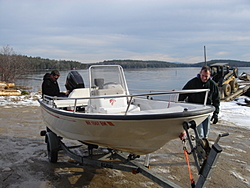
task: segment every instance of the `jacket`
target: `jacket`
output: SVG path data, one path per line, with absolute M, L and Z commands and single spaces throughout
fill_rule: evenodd
M 55 96 L 59 96 L 60 92 L 60 90 L 57 82 L 55 82 L 51 79 L 50 75 L 51 75 L 50 73 L 46 73 L 43 78 L 42 89 L 42 95 L 46 94 L 44 95 Z
M 218 114 L 219 113 L 220 99 L 220 95 L 219 90 L 215 82 L 211 79 L 210 78 L 207 82 L 203 83 L 200 78 L 200 76 L 198 73 L 197 77 L 194 78 L 187 82 L 187 83 L 183 88 L 183 90 L 188 89 L 210 89 L 207 100 L 207 104 L 209 105 L 213 105 L 215 107 L 215 111 L 214 112 Z M 202 104 L 204 103 L 205 93 L 206 92 L 201 92 L 199 93 L 181 94 L 179 96 L 179 101 L 183 101 L 188 97 L 187 101 L 191 103 L 197 103 Z

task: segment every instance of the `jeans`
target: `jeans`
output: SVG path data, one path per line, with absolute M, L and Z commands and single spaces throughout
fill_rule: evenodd
M 198 133 L 198 135 L 200 139 L 205 138 L 207 138 L 209 134 L 210 130 L 210 114 L 203 122 L 196 127 L 196 129 Z

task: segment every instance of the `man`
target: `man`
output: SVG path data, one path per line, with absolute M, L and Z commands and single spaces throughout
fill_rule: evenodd
M 208 96 L 207 103 L 207 104 L 215 106 L 215 110 L 211 119 L 215 125 L 218 121 L 218 117 L 220 101 L 220 96 L 218 88 L 216 84 L 210 77 L 211 73 L 211 69 L 207 66 L 203 66 L 199 74 L 194 78 L 187 82 L 187 84 L 183 87 L 184 91 L 186 89 L 210 89 Z M 185 100 L 191 103 L 195 103 L 204 104 L 205 92 L 201 92 L 203 93 L 199 93 L 181 94 L 179 97 L 179 101 L 183 101 Z M 208 118 L 204 120 L 201 124 L 197 126 L 197 131 L 199 135 L 200 138 L 207 138 L 210 130 L 210 115 Z
M 59 87 L 58 83 L 57 81 L 60 76 L 60 74 L 58 70 L 54 70 L 50 73 L 46 73 L 44 76 L 42 86 L 42 95 L 56 96 L 60 97 L 65 96 L 65 93 L 61 93 Z

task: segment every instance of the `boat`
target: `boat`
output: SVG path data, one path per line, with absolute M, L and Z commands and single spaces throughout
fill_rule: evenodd
M 122 67 L 119 65 L 92 65 L 89 69 L 89 87 L 85 88 L 81 76 L 77 71 L 71 71 L 67 77 L 66 88 L 71 91 L 68 97 L 54 97 L 44 95 L 39 101 L 41 108 L 43 118 L 48 130 L 63 138 L 80 141 L 87 144 L 100 146 L 136 155 L 145 155 L 153 152 L 159 149 L 172 140 L 177 138 L 184 131 L 183 122 L 194 122 L 197 126 L 208 117 L 215 109 L 210 105 L 206 105 L 206 100 L 209 90 L 207 89 L 186 90 L 164 91 L 141 91 L 137 93 L 133 93 L 128 87 Z M 204 104 L 197 104 L 182 102 L 178 102 L 178 95 L 184 93 L 191 93 L 204 92 Z

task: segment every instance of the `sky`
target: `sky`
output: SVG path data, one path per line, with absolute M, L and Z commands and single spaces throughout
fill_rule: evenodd
M 192 63 L 204 62 L 204 45 L 206 48 L 206 61 L 214 59 L 228 59 L 246 61 L 250 61 L 250 0 L 244 0 L 125 0 L 0 0 L 0 48 L 1 52 L 4 46 L 10 46 L 18 54 L 30 56 L 60 60 L 68 60 L 79 61 L 83 63 L 93 63 L 116 59 L 153 60 L 173 62 Z

